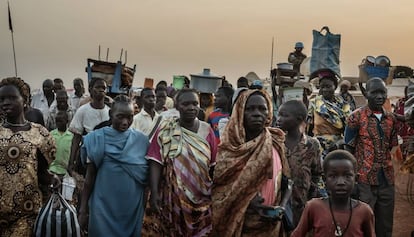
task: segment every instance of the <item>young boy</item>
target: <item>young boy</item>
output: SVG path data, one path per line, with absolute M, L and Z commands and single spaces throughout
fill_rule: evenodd
M 215 107 L 214 111 L 209 114 L 207 122 L 209 123 L 213 130 L 216 138 L 216 143 L 219 144 L 220 142 L 220 137 L 218 124 L 220 119 L 229 117 L 232 107 L 232 99 L 234 92 L 234 90 L 230 87 L 220 87 L 215 94 L 214 107 Z
M 144 193 L 147 181 L 148 171 L 148 165 L 145 157 L 149 144 L 148 137 L 142 133 L 134 129 L 130 128 L 133 120 L 133 107 L 129 98 L 125 95 L 121 95 L 116 97 L 110 111 L 110 115 L 112 124 L 111 127 L 104 127 L 90 133 L 84 137 L 84 143 L 81 151 L 82 159 L 87 161 L 86 178 L 79 211 L 79 222 L 84 233 L 89 228 L 89 236 L 140 236 L 145 204 Z
M 345 141 L 349 150 L 352 151 L 357 161 L 359 200 L 363 201 L 369 204 L 375 213 L 375 228 L 377 236 L 392 237 L 394 205 L 394 170 L 391 158 L 391 151 L 398 143 L 396 124 L 396 119 L 393 114 L 384 110 L 383 106 L 387 99 L 387 89 L 384 81 L 380 78 L 372 78 L 366 82 L 366 91 L 365 96 L 369 104 L 356 110 L 348 117 L 346 129 L 345 130 Z
M 51 130 L 52 130 L 58 127 L 55 123 L 56 118 L 56 114 L 61 111 L 67 113 L 68 121 L 68 125 L 69 125 L 73 117 L 73 111 L 69 105 L 67 92 L 64 90 L 60 90 L 56 92 L 56 97 L 55 101 L 51 105 L 49 113 L 50 113 L 50 121 L 47 121 L 47 128 Z
M 49 167 L 49 171 L 61 176 L 65 175 L 67 171 L 67 168 L 70 156 L 71 147 L 73 136 L 73 134 L 67 130 L 68 118 L 68 114 L 64 111 L 59 111 L 56 115 L 55 119 L 56 127 L 58 127 L 50 132 L 55 140 L 56 144 L 56 157 Z
M 322 169 L 320 159 L 321 151 L 319 141 L 315 138 L 306 135 L 301 129 L 302 128 L 307 116 L 307 109 L 303 102 L 298 100 L 290 100 L 281 105 L 277 119 L 277 126 L 286 132 L 285 140 L 286 156 L 288 160 L 292 178 L 294 182 L 292 193 L 292 208 L 294 225 L 297 226 L 304 208 L 307 201 L 317 196 L 317 184 L 321 177 Z
M 307 203 L 298 226 L 293 232 L 291 237 L 302 237 L 311 232 L 314 237 L 339 236 L 349 237 L 362 236 L 366 237 L 375 236 L 374 223 L 374 215 L 372 210 L 367 204 L 350 198 L 354 185 L 355 181 L 356 161 L 352 154 L 344 150 L 335 150 L 327 155 L 323 162 L 323 169 L 326 179 L 326 186 L 329 192 L 329 198 L 323 198 L 313 199 Z

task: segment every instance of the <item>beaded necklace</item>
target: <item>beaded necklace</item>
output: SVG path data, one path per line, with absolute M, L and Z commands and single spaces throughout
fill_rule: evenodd
M 352 201 L 350 198 L 349 205 L 350 213 L 347 224 L 344 230 L 342 230 L 340 226 L 336 221 L 333 213 L 331 200 L 332 199 L 328 198 L 330 211 L 335 227 L 335 236 L 340 237 L 344 236 L 349 227 L 352 217 L 353 208 L 352 207 Z

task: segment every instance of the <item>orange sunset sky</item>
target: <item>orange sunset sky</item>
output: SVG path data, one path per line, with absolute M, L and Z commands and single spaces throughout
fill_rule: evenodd
M 110 48 L 109 61 L 115 61 L 119 59 L 121 48 L 128 51 L 128 65 L 137 64 L 134 86 L 142 86 L 144 77 L 151 77 L 157 80 L 172 81 L 172 75 L 187 75 L 201 72 L 203 68 L 210 68 L 214 74 L 225 75 L 231 82 L 253 70 L 262 78 L 269 76 L 272 37 L 275 37 L 274 64 L 287 61 L 288 53 L 293 50 L 295 41 L 301 41 L 305 44 L 304 53 L 310 56 L 312 45 L 312 29 L 320 30 L 323 25 L 329 26 L 332 32 L 341 34 L 341 70 L 343 76 L 354 76 L 358 74 L 357 66 L 365 56 L 387 55 L 391 60 L 392 65 L 414 66 L 414 24 L 412 19 L 414 8 L 414 0 L 380 0 L 372 1 L 342 0 L 306 0 L 288 1 L 266 0 L 176 0 L 169 1 L 152 0 L 10 0 L 14 32 L 18 70 L 18 75 L 31 84 L 33 88 L 40 88 L 43 79 L 60 77 L 65 81 L 66 88 L 71 88 L 73 78 L 78 77 L 86 79 L 85 67 L 87 58 L 98 58 L 98 44 L 102 47 L 101 58 L 105 58 L 106 48 Z M 7 1 L 3 0 L 0 3 L 0 77 L 14 76 L 14 70 L 11 35 L 8 26 Z

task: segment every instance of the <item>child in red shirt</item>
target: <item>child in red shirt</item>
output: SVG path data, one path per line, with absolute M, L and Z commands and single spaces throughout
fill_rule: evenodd
M 323 198 L 313 199 L 307 203 L 298 226 L 293 232 L 291 237 L 301 237 L 306 236 L 310 231 L 314 237 L 339 236 L 346 236 L 350 237 L 359 236 L 366 236 L 370 237 L 375 236 L 374 217 L 372 209 L 366 204 L 350 197 L 355 183 L 355 177 L 356 161 L 352 154 L 344 150 L 337 150 L 328 154 L 324 160 L 323 164 L 323 168 L 326 179 L 326 186 L 329 192 L 329 198 Z

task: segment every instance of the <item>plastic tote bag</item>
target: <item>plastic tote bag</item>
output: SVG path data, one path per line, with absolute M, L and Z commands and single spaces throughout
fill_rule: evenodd
M 54 236 L 67 237 L 80 237 L 80 227 L 77 218 L 77 214 L 75 208 L 71 205 L 62 197 L 60 193 L 54 192 L 45 206 L 41 208 L 36 220 L 34 227 L 34 235 L 37 237 L 50 237 Z
M 329 29 L 329 28 L 325 26 L 319 31 L 313 30 L 313 34 L 312 55 L 310 65 L 310 72 L 312 73 L 319 69 L 326 68 L 333 70 L 336 74 L 340 76 L 340 70 L 339 63 L 341 34 L 332 34 Z M 324 36 L 322 33 L 325 29 L 326 33 Z

